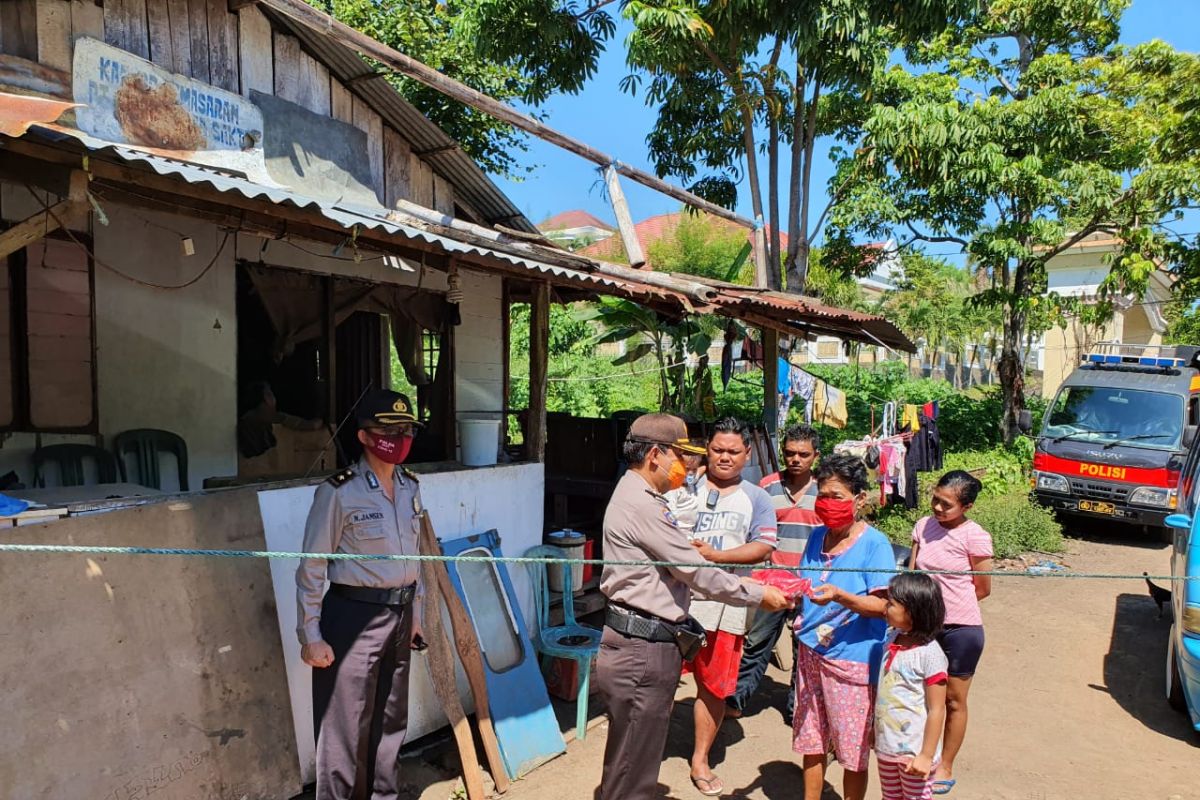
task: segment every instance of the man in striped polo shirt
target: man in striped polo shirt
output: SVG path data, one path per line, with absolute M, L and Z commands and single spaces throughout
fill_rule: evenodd
M 819 454 L 820 438 L 814 429 L 805 425 L 796 425 L 786 429 L 782 437 L 781 447 L 784 470 L 764 477 L 760 485 L 771 497 L 777 520 L 777 547 L 772 556 L 773 563 L 797 566 L 812 530 L 821 524 L 814 510 L 817 493 L 817 485 L 813 475 L 813 468 Z M 745 638 L 735 693 L 727 699 L 727 715 L 734 718 L 741 716 L 764 676 L 772 651 L 785 623 L 790 623 L 795 612 L 757 612 Z M 794 710 L 795 682 L 793 674 L 785 716 L 790 725 Z

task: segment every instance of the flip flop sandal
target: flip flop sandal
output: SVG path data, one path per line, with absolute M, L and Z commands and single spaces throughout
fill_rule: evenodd
M 710 778 L 703 778 L 694 776 L 690 776 L 691 781 L 696 789 L 704 796 L 721 796 L 724 792 L 724 787 L 719 778 L 715 775 Z M 704 784 L 703 788 L 700 784 Z
M 956 780 L 952 779 L 948 780 L 935 780 L 933 783 L 932 795 L 945 795 L 949 794 L 956 784 Z

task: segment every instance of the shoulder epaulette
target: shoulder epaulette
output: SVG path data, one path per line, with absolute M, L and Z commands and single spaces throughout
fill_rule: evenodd
M 343 485 L 356 475 L 352 468 L 347 468 L 331 475 L 327 480 L 328 483 L 336 487 L 339 487 Z
M 402 474 L 406 477 L 410 479 L 415 483 L 419 483 L 419 478 L 416 473 L 407 468 L 402 466 L 400 469 Z

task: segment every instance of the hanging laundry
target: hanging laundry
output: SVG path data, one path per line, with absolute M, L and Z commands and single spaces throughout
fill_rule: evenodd
M 936 403 L 932 402 L 923 404 L 922 411 L 927 418 L 936 419 L 937 415 L 935 409 Z
M 817 423 L 844 430 L 848 422 L 848 413 L 845 393 L 821 381 L 813 397 L 813 419 Z
M 786 422 L 791 406 L 801 398 L 805 403 L 805 422 L 811 421 L 812 413 L 812 401 L 816 384 L 820 382 L 813 376 L 799 368 L 792 365 L 784 359 L 780 358 L 777 388 L 779 394 L 777 423 L 779 431 L 786 427 Z
M 909 431 L 915 432 L 919 430 L 920 426 L 919 417 L 920 413 L 920 409 L 917 405 L 909 404 L 904 405 L 900 423 L 903 430 L 906 426 Z
M 894 435 L 897 429 L 897 403 L 889 401 L 884 404 L 881 434 L 882 438 L 888 438 Z

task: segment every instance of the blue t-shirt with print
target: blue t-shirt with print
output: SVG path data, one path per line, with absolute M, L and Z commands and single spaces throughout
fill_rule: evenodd
M 801 576 L 810 579 L 814 588 L 824 583 L 836 586 L 850 594 L 863 595 L 886 588 L 892 576 L 887 572 L 856 572 L 861 569 L 894 570 L 895 564 L 891 543 L 881 531 L 869 526 L 849 549 L 831 559 L 823 554 L 826 526 L 815 528 L 809 539 L 801 560 Z M 885 619 L 864 617 L 836 603 L 819 606 L 805 596 L 802 601 L 796 632 L 799 641 L 826 658 L 869 664 L 874 663 L 886 634 Z M 847 571 L 822 572 L 829 568 Z

